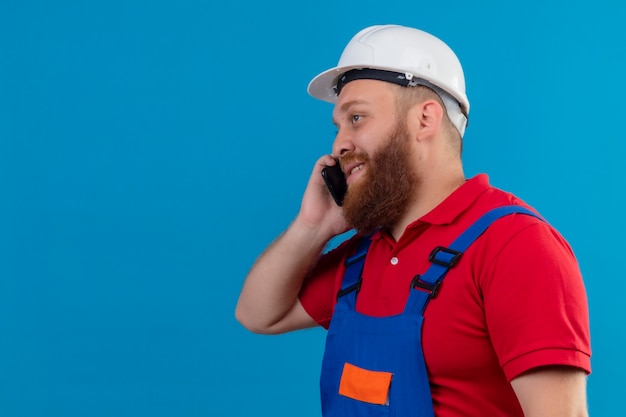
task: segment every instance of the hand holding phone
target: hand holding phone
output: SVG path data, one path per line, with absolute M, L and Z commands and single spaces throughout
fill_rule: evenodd
M 327 166 L 321 170 L 321 174 L 330 193 L 338 206 L 342 206 L 346 191 L 347 191 L 347 185 L 345 176 L 338 161 L 337 160 L 335 166 Z

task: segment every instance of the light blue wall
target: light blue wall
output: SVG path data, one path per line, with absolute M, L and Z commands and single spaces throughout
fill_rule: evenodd
M 301 2 L 118 1 L 3 1 L 0 5 L 0 416 L 318 416 L 318 371 L 325 333 L 318 329 L 270 338 L 247 333 L 232 315 L 241 284 L 255 257 L 294 217 L 314 160 L 329 150 L 334 135 L 330 106 L 306 95 L 309 78 L 335 64 L 346 41 L 361 28 L 378 22 L 418 26 L 448 41 L 464 64 L 472 108 L 465 146 L 466 174 L 489 173 L 493 185 L 512 191 L 540 210 L 572 243 L 585 276 L 591 310 L 594 371 L 588 382 L 591 415 L 614 415 L 621 407 L 621 377 L 626 371 L 619 349 L 626 343 L 624 334 L 622 242 L 626 227 L 622 202 L 625 149 L 623 62 L 626 6 L 614 1 L 578 2 L 385 2 L 366 0 L 354 3 L 325 0 Z

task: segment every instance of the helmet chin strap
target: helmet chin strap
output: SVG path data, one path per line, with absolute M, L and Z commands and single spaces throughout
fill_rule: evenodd
M 468 117 L 462 110 L 459 102 L 444 90 L 423 79 L 414 77 L 412 73 L 403 73 L 377 69 L 366 68 L 362 69 L 352 69 L 341 75 L 337 80 L 337 84 L 334 88 L 335 93 L 338 95 L 346 84 L 352 81 L 360 79 L 370 79 L 389 82 L 405 87 L 413 87 L 419 85 L 429 88 L 439 95 L 445 107 L 449 119 L 463 137 L 466 128 L 468 123 Z

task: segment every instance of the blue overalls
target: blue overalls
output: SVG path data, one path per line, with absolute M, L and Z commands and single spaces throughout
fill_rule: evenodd
M 323 417 L 381 417 L 385 416 L 412 417 L 433 417 L 434 413 L 427 372 L 424 360 L 421 339 L 423 314 L 428 303 L 435 295 L 448 270 L 456 264 L 465 250 L 497 219 L 508 214 L 518 213 L 539 217 L 533 212 L 520 206 L 504 206 L 489 211 L 461 234 L 448 248 L 436 247 L 428 258 L 432 264 L 424 275 L 416 275 L 412 282 L 410 294 L 402 314 L 385 317 L 370 317 L 355 311 L 357 293 L 361 283 L 361 275 L 366 255 L 371 241 L 367 237 L 362 239 L 355 254 L 346 260 L 346 270 L 327 336 L 320 381 L 321 387 L 322 413 Z

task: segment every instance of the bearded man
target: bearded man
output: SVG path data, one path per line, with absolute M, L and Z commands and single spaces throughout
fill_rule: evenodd
M 469 111 L 462 68 L 454 52 L 440 39 L 417 29 L 394 25 L 368 27 L 355 35 L 344 50 L 338 65 L 316 76 L 308 86 L 311 96 L 334 103 L 333 122 L 338 130 L 330 155 L 323 155 L 315 164 L 297 216 L 285 232 L 257 259 L 243 285 L 235 317 L 250 331 L 272 335 L 319 325 L 329 330 L 321 374 L 322 413 L 325 417 L 374 416 L 432 417 L 473 416 L 586 416 L 586 376 L 591 372 L 588 309 L 583 280 L 574 255 L 567 241 L 532 208 L 516 196 L 491 186 L 485 173 L 466 179 L 460 154 Z M 341 207 L 335 203 L 321 176 L 322 169 L 339 163 L 348 187 Z M 352 228 L 358 232 L 330 252 L 323 252 L 329 239 Z

